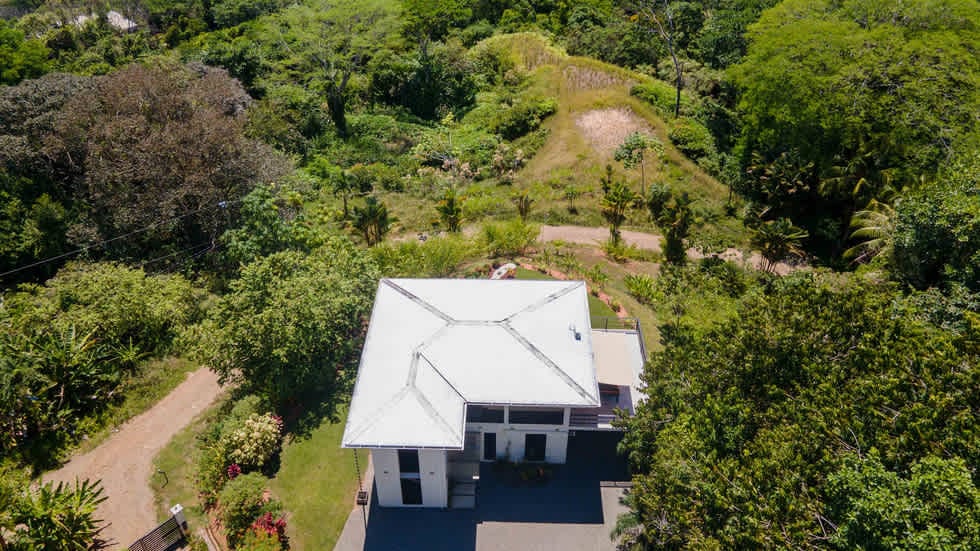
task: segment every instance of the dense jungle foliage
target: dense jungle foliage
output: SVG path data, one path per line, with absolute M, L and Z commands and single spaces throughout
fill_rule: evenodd
M 176 385 L 191 362 L 203 362 L 237 386 L 233 403 L 202 441 L 201 494 L 241 504 L 234 541 L 243 548 L 259 540 L 278 549 L 286 521 L 255 503 L 276 462 L 265 456 L 226 488 L 235 423 L 260 422 L 297 433 L 341 412 L 352 383 L 378 276 L 483 277 L 490 262 L 523 256 L 581 278 L 629 303 L 660 337 L 644 371 L 649 398 L 621 427 L 635 482 L 614 536 L 623 549 L 824 548 L 856 549 L 977 549 L 980 542 L 980 7 L 976 0 L 519 0 L 0 0 L 0 283 L 0 548 L 98 548 L 102 543 L 89 519 L 102 496 L 96 486 L 29 488 L 28 479 L 64 459 L 82 440 L 126 419 Z M 609 227 L 599 265 L 573 255 L 537 242 L 540 224 Z M 583 115 L 624 111 L 641 122 L 604 152 L 584 137 Z M 663 252 L 637 251 L 620 239 L 625 228 L 663 234 Z M 722 259 L 729 247 L 762 257 L 761 270 Z M 773 274 L 788 257 L 805 260 L 805 273 Z M 42 529 L 76 513 L 77 530 Z

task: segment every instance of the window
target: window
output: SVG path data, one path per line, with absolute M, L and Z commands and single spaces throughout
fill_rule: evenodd
M 402 478 L 401 481 L 402 501 L 404 505 L 421 505 L 422 503 L 421 479 Z
M 408 449 L 404 450 L 398 450 L 398 458 L 400 473 L 403 475 L 407 473 L 419 473 L 420 471 L 418 450 L 412 449 Z
M 525 461 L 544 461 L 546 454 L 546 434 L 527 434 L 525 437 Z
M 474 405 L 467 405 L 466 421 L 474 423 L 504 423 L 504 409 L 501 407 L 490 407 Z
M 509 422 L 513 424 L 557 425 L 562 425 L 564 422 L 564 411 L 561 409 L 517 409 L 511 408 L 509 418 Z

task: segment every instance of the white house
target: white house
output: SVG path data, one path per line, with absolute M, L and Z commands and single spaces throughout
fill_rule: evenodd
M 514 461 L 565 463 L 570 430 L 610 430 L 614 407 L 633 412 L 639 393 L 639 375 L 645 355 L 639 330 L 593 330 L 584 282 L 552 281 L 409 279 L 380 280 L 341 446 L 371 450 L 378 502 L 381 506 L 434 507 L 472 504 L 479 463 L 504 458 Z

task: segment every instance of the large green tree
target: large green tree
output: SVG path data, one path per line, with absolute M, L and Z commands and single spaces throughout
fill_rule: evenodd
M 325 245 L 307 254 L 294 251 L 283 251 L 258 260 L 241 268 L 241 278 L 231 283 L 229 292 L 216 308 L 210 322 L 201 330 L 207 341 L 203 347 L 204 359 L 220 376 L 222 381 L 234 381 L 245 391 L 265 397 L 276 407 L 287 406 L 310 394 L 331 403 L 329 397 L 353 381 L 365 328 L 365 322 L 372 303 L 378 276 L 376 266 L 368 254 L 345 238 L 330 238 Z
M 980 15 L 974 0 L 914 0 L 906 2 L 882 2 L 875 0 L 788 0 L 765 12 L 749 30 L 750 43 L 746 57 L 728 72 L 738 89 L 742 128 L 739 150 L 745 166 L 754 166 L 743 191 L 777 210 L 775 216 L 789 216 L 805 226 L 815 238 L 832 243 L 839 253 L 847 237 L 850 215 L 892 183 L 902 184 L 935 172 L 951 150 L 975 130 L 980 104 Z M 801 172 L 799 184 L 775 190 L 767 166 L 786 161 Z
M 625 423 L 624 447 L 636 472 L 629 502 L 632 513 L 619 531 L 638 545 L 653 549 L 827 548 L 841 526 L 851 533 L 838 536 L 845 549 L 862 527 L 862 493 L 842 492 L 827 479 L 846 468 L 846 459 L 875 450 L 885 470 L 906 474 L 933 455 L 949 459 L 951 469 L 980 462 L 980 384 L 978 359 L 959 338 L 920 321 L 915 312 L 896 308 L 894 287 L 840 275 L 794 274 L 750 291 L 741 301 L 735 314 L 704 331 L 676 321 L 660 327 L 664 348 L 653 354 L 643 376 L 649 397 Z M 975 505 L 940 496 L 936 506 L 967 515 Z M 945 513 L 922 512 L 920 526 L 942 521 Z M 890 540 L 870 538 L 861 543 L 867 549 L 888 548 Z M 874 526 L 863 524 L 864 533 L 874 535 Z M 968 533 L 976 528 L 961 524 Z

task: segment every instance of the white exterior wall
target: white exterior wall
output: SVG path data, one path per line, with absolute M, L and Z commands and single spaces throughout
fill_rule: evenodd
M 446 450 L 419 450 L 419 457 L 423 507 L 444 508 L 448 506 L 448 479 L 446 455 Z
M 423 507 L 444 508 L 448 506 L 448 478 L 445 450 L 419 450 L 419 475 L 422 491 L 422 505 L 402 505 L 401 480 L 398 461 L 398 453 L 396 449 L 372 449 L 371 453 L 378 500 L 379 505 L 387 507 Z
M 564 408 L 564 425 L 515 425 L 507 423 L 466 423 L 466 431 L 477 431 L 481 433 L 479 441 L 479 457 L 483 459 L 483 433 L 492 432 L 497 434 L 497 458 L 506 458 L 514 462 L 524 461 L 525 434 L 546 434 L 546 463 L 564 464 L 567 460 L 568 427 L 570 408 Z M 509 408 L 505 408 L 505 421 L 509 421 Z
M 373 465 L 377 496 L 379 505 L 389 507 L 395 507 L 402 506 L 401 488 L 398 463 L 397 450 L 391 449 L 371 449 L 371 456 Z

